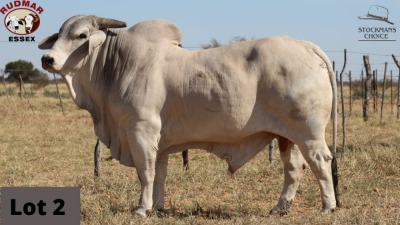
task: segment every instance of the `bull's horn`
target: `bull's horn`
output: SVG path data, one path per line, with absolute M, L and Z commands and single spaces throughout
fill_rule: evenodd
M 117 20 L 106 18 L 104 18 L 96 17 L 96 21 L 99 27 L 99 29 L 110 28 L 123 28 L 127 26 L 125 22 Z

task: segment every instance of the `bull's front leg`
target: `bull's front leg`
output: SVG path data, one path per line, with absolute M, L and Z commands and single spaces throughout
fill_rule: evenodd
M 133 160 L 137 171 L 138 177 L 140 181 L 141 187 L 141 192 L 138 209 L 134 212 L 140 215 L 146 217 L 148 211 L 151 211 L 153 207 L 153 189 L 155 174 L 158 141 L 159 130 L 158 130 L 156 125 L 147 121 L 143 121 L 128 129 L 127 130 L 127 135 L 129 139 L 129 145 Z
M 169 155 L 164 153 L 162 153 L 157 156 L 156 167 L 156 171 L 153 190 L 153 208 L 158 211 L 164 209 L 165 184 L 166 177 L 167 175 L 168 159 Z
M 140 215 L 146 217 L 148 211 L 152 211 L 153 201 L 152 197 L 153 193 L 153 188 L 155 173 L 155 159 L 156 157 L 149 154 L 149 155 L 141 157 L 133 156 L 139 160 L 135 160 L 135 164 L 138 176 L 141 186 L 141 191 L 138 208 L 135 212 Z M 142 165 L 137 165 L 136 161 L 140 161 L 142 161 Z

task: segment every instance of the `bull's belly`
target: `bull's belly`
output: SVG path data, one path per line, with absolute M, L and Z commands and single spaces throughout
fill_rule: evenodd
M 235 172 L 247 162 L 250 160 L 268 145 L 276 136 L 273 134 L 265 132 L 259 132 L 245 137 L 230 139 L 229 142 L 224 142 L 220 140 L 216 141 L 204 141 L 198 142 L 194 141 L 177 145 L 173 145 L 159 152 L 168 153 L 168 154 L 178 152 L 189 149 L 198 149 L 205 150 L 217 156 L 222 159 L 226 160 L 228 167 L 228 171 L 233 174 Z

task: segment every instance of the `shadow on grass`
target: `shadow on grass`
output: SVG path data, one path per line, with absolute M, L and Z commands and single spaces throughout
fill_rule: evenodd
M 165 217 L 181 218 L 200 217 L 206 219 L 225 219 L 229 220 L 233 218 L 234 217 L 240 216 L 238 213 L 234 212 L 226 212 L 230 210 L 221 208 L 220 206 L 215 208 L 203 209 L 200 205 L 200 204 L 196 202 L 195 206 L 193 209 L 183 210 L 179 210 L 175 208 L 159 211 L 156 212 L 157 216 L 162 218 Z
M 230 210 L 219 207 L 207 209 L 203 209 L 197 202 L 193 209 L 182 210 L 174 208 L 170 209 L 166 209 L 158 211 L 154 211 L 148 212 L 148 217 L 168 218 L 185 219 L 183 218 L 200 217 L 206 219 L 220 219 L 229 220 L 235 217 L 240 217 L 242 213 L 232 212 L 227 212 Z M 129 213 L 134 214 L 137 207 L 131 208 L 126 208 L 119 206 L 111 206 L 110 208 L 111 212 L 115 215 L 121 213 Z

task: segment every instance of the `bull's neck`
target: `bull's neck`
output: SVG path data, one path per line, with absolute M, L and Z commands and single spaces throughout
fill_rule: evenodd
M 107 34 L 107 38 L 102 45 L 93 50 L 91 55 L 86 57 L 83 67 L 79 70 L 64 75 L 65 81 L 66 81 L 72 97 L 74 101 L 80 108 L 88 110 L 93 115 L 94 111 L 98 111 L 100 105 L 103 105 L 102 102 L 106 101 L 108 95 L 111 91 L 112 81 L 109 77 L 114 74 L 110 74 L 111 68 L 121 68 L 120 61 L 110 60 L 116 52 L 112 52 L 116 49 L 117 37 L 114 33 L 114 35 Z
M 142 39 L 134 37 L 126 31 L 109 31 L 103 44 L 94 50 L 90 56 L 88 56 L 82 68 L 70 77 L 66 76 L 66 79 L 69 84 L 75 103 L 81 108 L 88 110 L 93 116 L 95 113 L 103 111 L 103 107 L 107 107 L 117 102 L 135 102 L 127 98 L 132 98 L 132 90 L 138 91 L 146 87 L 140 86 L 143 82 L 135 82 L 139 79 L 149 79 L 146 70 L 152 69 L 152 65 L 147 62 L 152 61 L 156 61 L 151 58 L 158 56 L 151 49 L 151 45 L 144 44 Z

